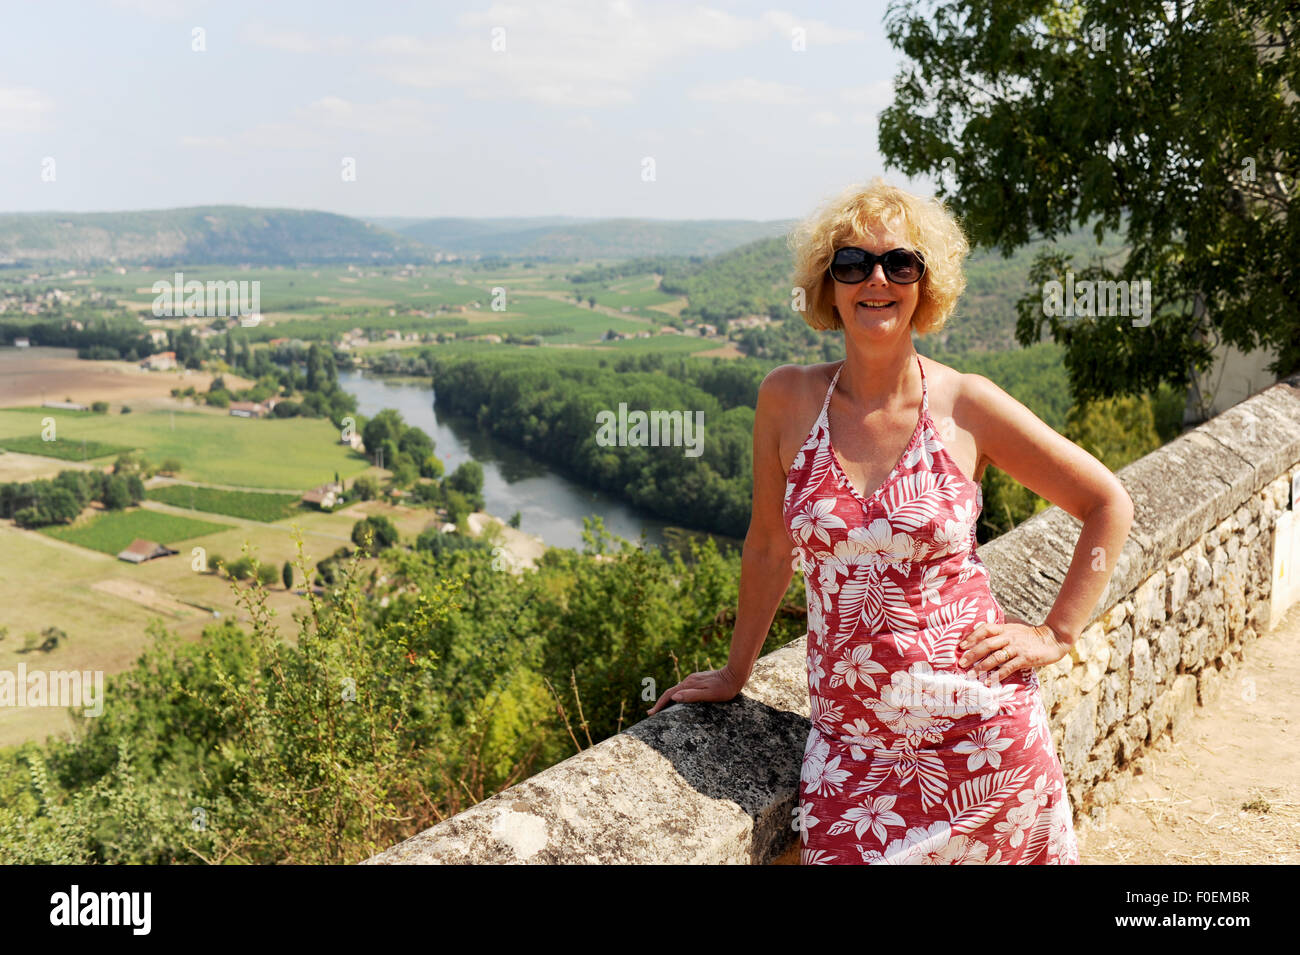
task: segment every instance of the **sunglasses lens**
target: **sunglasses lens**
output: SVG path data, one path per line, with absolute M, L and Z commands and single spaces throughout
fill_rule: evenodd
M 923 261 L 914 253 L 903 250 L 895 250 L 886 254 L 883 261 L 884 270 L 890 281 L 901 284 L 910 284 L 919 280 L 924 270 Z
M 834 255 L 830 269 L 833 278 L 840 282 L 847 283 L 859 283 L 867 277 L 867 271 L 865 267 L 865 257 L 859 249 L 841 249 Z

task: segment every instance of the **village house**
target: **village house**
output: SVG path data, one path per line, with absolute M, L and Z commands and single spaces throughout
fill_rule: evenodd
M 342 485 L 331 482 L 327 482 L 304 494 L 301 499 L 302 504 L 314 506 L 321 510 L 331 510 L 338 501 L 339 496 L 343 490 Z
M 118 559 L 132 563 L 139 564 L 155 558 L 177 554 L 179 552 L 156 542 L 143 539 L 135 539 L 127 548 L 117 554 Z
M 230 401 L 229 415 L 248 418 L 262 418 L 271 413 L 280 399 L 272 397 L 259 402 L 239 401 Z
M 174 351 L 164 351 L 147 357 L 139 363 L 141 368 L 145 370 L 158 371 L 174 370 L 178 367 Z

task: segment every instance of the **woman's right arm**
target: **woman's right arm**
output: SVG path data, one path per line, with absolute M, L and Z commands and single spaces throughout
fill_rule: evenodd
M 753 430 L 753 491 L 751 518 L 742 553 L 737 615 L 728 662 L 721 669 L 695 672 L 664 692 L 648 713 L 653 716 L 670 701 L 681 702 L 727 701 L 738 695 L 746 684 L 764 643 L 776 611 L 793 578 L 792 543 L 784 524 L 783 509 L 786 478 L 779 455 L 780 424 L 797 404 L 799 366 L 784 365 L 770 371 L 759 387 Z

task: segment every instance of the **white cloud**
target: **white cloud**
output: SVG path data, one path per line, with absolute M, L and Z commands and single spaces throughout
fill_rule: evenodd
M 376 137 L 397 136 L 407 138 L 432 134 L 435 130 L 433 119 L 444 107 L 407 98 L 398 98 L 372 103 L 357 103 L 335 96 L 326 96 L 298 109 L 285 121 L 262 123 L 228 137 L 183 136 L 180 141 L 182 145 L 204 147 L 265 148 L 268 143 L 281 144 L 295 148 L 319 148 L 338 144 L 341 137 L 363 134 Z
M 44 118 L 53 108 L 53 102 L 38 90 L 27 88 L 0 88 L 0 129 L 11 130 L 23 130 L 39 128 Z
M 146 16 L 168 20 L 174 20 L 195 14 L 206 5 L 205 0 L 112 0 L 113 7 Z
M 854 42 L 863 42 L 868 38 L 864 31 L 833 27 L 823 21 L 805 19 L 782 11 L 769 11 L 762 16 L 762 21 L 788 37 L 793 37 L 794 29 L 801 29 L 809 47 Z
M 810 121 L 813 125 L 820 126 L 830 126 L 839 125 L 841 121 L 837 115 L 833 112 L 828 110 L 819 110 L 810 115 Z
M 289 52 L 302 53 L 339 52 L 351 48 L 351 39 L 346 36 L 316 36 L 294 31 L 276 30 L 259 23 L 252 23 L 244 30 L 243 37 L 245 41 L 257 46 Z
M 882 109 L 889 105 L 893 100 L 893 80 L 882 80 L 865 86 L 847 88 L 840 91 L 840 99 L 847 104 L 872 106 Z
M 725 83 L 694 88 L 689 94 L 692 99 L 726 104 L 743 103 L 753 103 L 765 105 L 798 105 L 808 101 L 808 97 L 802 89 L 785 84 L 761 80 L 751 77 L 744 77 Z
M 422 88 L 457 87 L 483 98 L 521 99 L 551 106 L 593 108 L 633 103 L 642 84 L 674 68 L 673 63 L 703 53 L 743 49 L 781 32 L 793 18 L 783 13 L 750 18 L 708 8 L 641 4 L 627 1 L 556 0 L 539 8 L 500 4 L 459 17 L 457 35 L 425 38 L 411 35 L 390 35 L 372 42 L 370 50 L 381 57 L 377 70 L 398 84 Z M 832 31 L 812 21 L 813 34 L 831 43 L 853 38 L 853 31 Z M 494 52 L 494 38 L 505 47 Z

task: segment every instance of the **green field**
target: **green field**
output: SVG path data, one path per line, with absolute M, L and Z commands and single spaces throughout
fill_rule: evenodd
M 148 490 L 146 495 L 148 499 L 162 502 L 173 506 L 268 523 L 291 516 L 298 512 L 300 499 L 299 495 L 246 491 L 235 491 L 176 484 Z
M 81 440 L 101 442 L 104 446 L 139 449 L 155 465 L 173 457 L 183 465 L 179 476 L 200 483 L 301 491 L 331 480 L 336 471 L 343 477 L 355 476 L 370 467 L 365 457 L 338 443 L 338 432 L 328 420 L 303 418 L 244 419 L 221 413 L 152 411 L 114 416 L 76 416 L 45 408 L 0 409 L 0 433 L 36 443 L 22 448 L 30 453 L 47 454 L 39 448 L 42 417 L 55 417 L 60 446 L 80 452 Z
M 138 538 L 169 544 L 229 529 L 228 525 L 215 523 L 144 509 L 132 509 L 101 514 L 82 524 L 71 526 L 54 525 L 42 528 L 41 532 L 61 540 L 105 553 L 116 555 Z
M 121 445 L 111 444 L 92 439 L 70 440 L 66 438 L 47 442 L 38 434 L 24 434 L 0 438 L 0 447 L 6 451 L 51 457 L 69 461 L 83 461 L 118 455 L 132 449 Z M 77 414 L 74 412 L 59 412 L 59 414 Z M 47 412 L 51 409 L 37 409 Z

